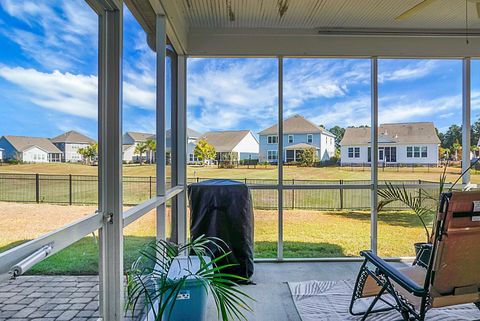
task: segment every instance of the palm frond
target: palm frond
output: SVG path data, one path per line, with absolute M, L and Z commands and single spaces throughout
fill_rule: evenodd
M 201 236 L 187 243 L 179 245 L 163 240 L 148 244 L 141 252 L 141 257 L 134 262 L 131 268 L 127 273 L 127 296 L 126 309 L 132 309 L 132 313 L 143 297 L 147 309 L 152 308 L 154 315 L 155 321 L 168 320 L 172 315 L 177 296 L 188 279 L 194 279 L 200 283 L 207 293 L 211 293 L 215 302 L 218 316 L 224 321 L 234 319 L 247 320 L 242 311 L 253 311 L 247 302 L 253 299 L 238 288 L 236 281 L 242 281 L 247 280 L 242 277 L 222 272 L 236 264 L 221 264 L 232 252 L 227 251 L 228 247 L 224 241 L 218 238 Z M 182 277 L 174 279 L 169 279 L 168 274 L 176 257 L 183 253 L 190 254 L 198 258 L 200 263 L 200 268 L 196 271 L 185 270 Z M 209 261 L 206 257 L 213 257 L 215 252 L 217 256 Z
M 379 189 L 377 193 L 382 199 L 378 202 L 377 209 L 379 212 L 383 209 L 388 205 L 394 202 L 401 202 L 415 213 L 419 219 L 425 231 L 428 241 L 430 238 L 430 232 L 425 221 L 424 216 L 430 215 L 434 212 L 432 210 L 424 205 L 421 200 L 421 191 L 419 196 L 416 192 L 409 192 L 404 184 L 400 186 L 391 184 L 393 183 L 386 182 L 386 189 Z

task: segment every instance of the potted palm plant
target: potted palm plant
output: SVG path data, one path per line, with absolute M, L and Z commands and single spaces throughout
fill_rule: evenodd
M 231 253 L 223 250 L 226 246 L 224 242 L 217 238 L 201 236 L 185 244 L 176 244 L 168 241 L 162 240 L 149 244 L 141 252 L 141 256 L 133 263 L 131 268 L 127 273 L 127 300 L 126 309 L 134 312 L 138 303 L 143 302 L 148 313 L 146 321 L 162 321 L 183 320 L 198 321 L 205 320 L 207 295 L 212 295 L 217 309 L 218 317 L 225 321 L 231 320 L 233 318 L 246 320 L 242 311 L 252 311 L 247 301 L 253 299 L 239 289 L 235 281 L 246 281 L 242 277 L 221 272 L 226 268 L 231 267 L 232 264 L 219 265 L 218 263 Z M 210 259 L 212 248 L 219 249 L 222 254 L 216 258 Z M 191 255 L 181 257 L 187 252 Z M 187 264 L 180 264 L 181 260 Z
M 393 202 L 399 202 L 405 205 L 416 214 L 425 232 L 426 242 L 419 242 L 414 244 L 417 258 L 420 263 L 427 264 L 429 260 L 431 247 L 427 245 L 431 244 L 431 227 L 429 223 L 434 215 L 438 212 L 440 205 L 440 197 L 444 191 L 446 181 L 448 162 L 444 167 L 439 179 L 438 190 L 438 194 L 432 194 L 421 187 L 418 192 L 408 188 L 408 185 L 394 185 L 386 181 L 386 188 L 378 190 L 377 194 L 382 198 L 378 203 L 377 210 L 380 211 Z M 449 191 L 452 191 L 456 184 L 465 174 L 469 169 L 476 165 L 479 159 L 477 159 L 464 171 L 460 175 L 453 184 L 449 187 Z M 431 202 L 426 202 L 428 200 Z

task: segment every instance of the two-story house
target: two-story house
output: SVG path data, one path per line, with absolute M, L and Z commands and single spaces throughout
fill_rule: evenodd
M 439 150 L 440 140 L 432 122 L 412 122 L 410 123 L 401 123 L 381 124 L 378 128 L 378 160 L 380 165 L 393 164 L 412 164 L 437 165 L 439 161 Z M 347 128 L 343 137 L 340 143 L 341 147 L 341 165 L 367 164 L 371 162 L 371 131 L 369 127 L 362 128 Z
M 81 148 L 85 148 L 91 144 L 95 143 L 95 140 L 76 131 L 72 130 L 62 134 L 51 139 L 51 141 L 56 147 L 62 151 L 62 162 L 79 162 L 83 161 L 83 156 L 77 152 Z
M 299 161 L 302 153 L 306 150 L 311 148 L 315 149 L 318 160 L 323 161 L 328 161 L 335 153 L 335 135 L 323 128 L 317 125 L 300 115 L 295 115 L 283 121 L 283 158 L 284 162 L 292 162 Z M 276 124 L 258 133 L 259 134 L 260 148 L 260 153 L 259 158 L 260 162 L 278 163 L 278 125 Z

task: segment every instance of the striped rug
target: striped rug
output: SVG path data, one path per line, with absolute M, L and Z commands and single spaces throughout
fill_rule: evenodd
M 319 281 L 289 282 L 288 284 L 296 307 L 302 321 L 356 321 L 362 318 L 349 315 L 348 310 L 353 290 L 354 281 L 349 281 Z M 427 314 L 426 321 L 476 321 L 480 320 L 480 311 L 472 304 L 467 304 L 446 308 L 432 309 Z M 367 318 L 367 320 L 384 321 L 395 321 L 401 319 L 400 313 L 394 311 L 379 313 Z M 363 299 L 359 302 L 357 302 L 354 311 L 365 311 L 371 299 Z

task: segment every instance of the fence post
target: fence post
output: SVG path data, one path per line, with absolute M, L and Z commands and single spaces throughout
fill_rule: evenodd
M 295 189 L 292 189 L 292 210 L 296 209 L 295 208 Z M 295 179 L 292 179 L 292 185 L 295 185 Z
M 419 205 L 422 206 L 422 193 L 421 186 L 419 186 L 418 192 L 419 192 Z M 421 180 L 418 180 L 419 185 L 422 183 Z
M 39 175 L 38 173 L 34 175 L 36 175 L 36 203 L 39 203 L 40 201 L 40 194 L 39 179 Z
M 152 176 L 149 176 L 149 198 L 152 198 Z
M 244 178 L 244 182 L 246 186 L 247 183 L 247 178 Z
M 343 209 L 344 207 L 344 192 L 343 188 L 340 188 L 340 209 Z M 343 179 L 340 180 L 340 185 L 343 185 Z
M 196 180 L 197 184 L 199 181 L 199 177 L 197 177 Z
M 72 195 L 72 174 L 69 174 L 69 205 L 72 205 L 73 202 L 72 201 L 73 196 Z

